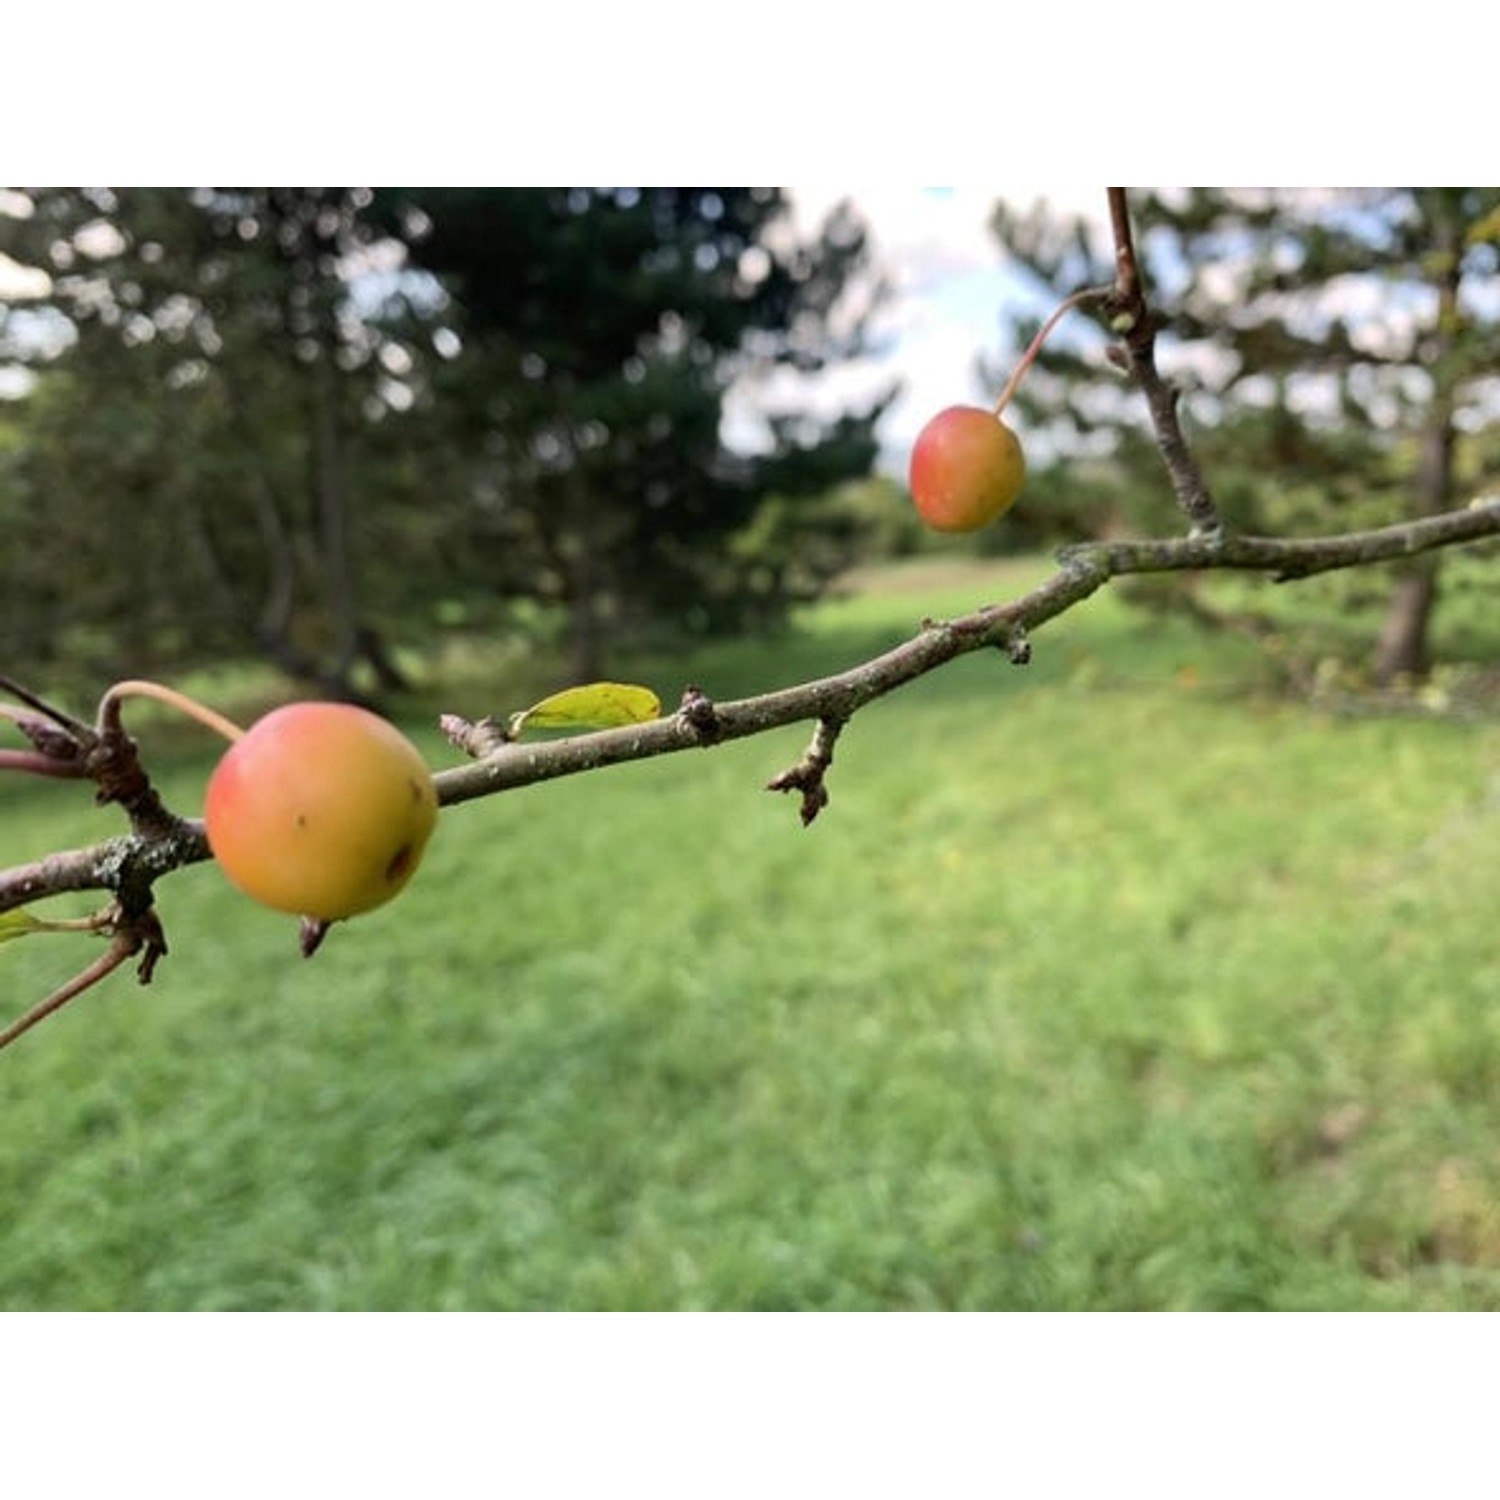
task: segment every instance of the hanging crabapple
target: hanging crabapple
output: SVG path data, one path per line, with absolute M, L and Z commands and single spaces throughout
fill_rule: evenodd
M 1017 498 L 1025 478 L 1025 460 L 1017 435 L 992 411 L 970 406 L 952 406 L 938 413 L 922 428 L 911 453 L 909 480 L 913 502 L 927 525 L 943 532 L 970 532 L 989 524 L 1008 509 Z

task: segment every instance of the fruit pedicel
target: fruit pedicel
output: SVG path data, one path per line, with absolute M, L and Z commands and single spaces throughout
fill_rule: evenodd
M 909 468 L 909 487 L 913 502 L 925 523 L 938 531 L 954 533 L 974 532 L 996 520 L 1014 504 L 1025 482 L 1026 465 L 1022 446 L 1014 431 L 1001 419 L 1004 410 L 1049 333 L 1068 310 L 1098 296 L 1096 289 L 1087 289 L 1065 299 L 1040 328 L 991 409 L 958 404 L 942 410 L 924 425 L 913 446 Z

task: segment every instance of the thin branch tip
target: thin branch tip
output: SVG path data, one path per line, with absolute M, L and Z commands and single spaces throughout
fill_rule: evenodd
M 829 803 L 830 797 L 826 784 L 826 774 L 833 761 L 834 746 L 847 721 L 848 715 L 838 717 L 828 716 L 819 719 L 809 746 L 800 761 L 767 782 L 767 790 L 779 792 L 797 791 L 801 793 L 799 815 L 803 827 L 809 826 Z

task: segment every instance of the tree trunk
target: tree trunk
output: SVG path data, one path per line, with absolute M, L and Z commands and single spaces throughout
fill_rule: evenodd
M 1386 686 L 1403 678 L 1419 678 L 1425 675 L 1430 665 L 1427 643 L 1429 626 L 1438 594 L 1438 565 L 1434 558 L 1420 567 L 1414 564 L 1399 575 L 1387 608 L 1372 667 L 1372 675 L 1377 685 Z
M 350 484 L 334 371 L 335 341 L 331 325 L 324 325 L 321 356 L 312 374 L 313 487 L 323 586 L 332 638 L 321 676 L 335 696 L 353 696 L 352 674 L 360 646 L 356 573 L 353 555 Z
M 381 692 L 405 692 L 411 689 L 411 681 L 396 662 L 381 632 L 367 624 L 362 624 L 357 631 L 357 646 L 359 659 L 369 666 Z
M 604 673 L 603 625 L 597 561 L 586 538 L 569 572 L 570 670 L 574 681 L 580 683 L 598 680 Z
M 609 635 L 610 569 L 605 530 L 601 525 L 599 512 L 588 487 L 575 473 L 568 486 L 566 498 L 567 530 L 561 545 L 569 610 L 570 670 L 574 681 L 580 683 L 596 680 L 605 675 Z
M 1415 516 L 1432 515 L 1448 507 L 1452 502 L 1455 434 L 1453 421 L 1457 382 L 1453 358 L 1459 319 L 1459 293 L 1462 271 L 1462 222 L 1455 213 L 1440 216 L 1434 224 L 1434 251 L 1437 276 L 1438 306 L 1429 365 L 1434 388 L 1422 431 L 1411 513 Z M 1428 633 L 1438 595 L 1438 558 L 1433 554 L 1415 561 L 1399 572 L 1372 662 L 1372 676 L 1377 685 L 1386 686 L 1402 677 L 1423 677 L 1429 668 Z

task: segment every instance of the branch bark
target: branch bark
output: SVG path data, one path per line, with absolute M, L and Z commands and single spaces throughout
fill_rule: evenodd
M 1155 362 L 1156 318 L 1147 303 L 1135 247 L 1125 188 L 1107 188 L 1111 225 L 1115 243 L 1116 283 L 1104 306 L 1111 330 L 1121 338 L 1121 361 L 1145 396 L 1158 447 L 1180 506 L 1187 516 L 1193 533 L 1211 536 L 1223 530 L 1222 520 L 1204 477 L 1182 431 L 1178 414 L 1179 390 L 1159 373 Z
M 1083 601 L 1114 577 L 1132 574 L 1228 569 L 1268 573 L 1280 582 L 1396 558 L 1500 535 L 1500 499 L 1386 528 L 1306 539 L 1204 534 L 1165 539 L 1082 544 L 1063 551 L 1058 570 L 1033 590 L 1007 603 L 990 605 L 946 622 L 926 622 L 913 638 L 887 652 L 840 673 L 748 699 L 713 704 L 713 731 L 703 733 L 684 712 L 649 723 L 535 744 L 500 744 L 468 766 L 442 771 L 435 777 L 441 803 L 448 805 L 545 780 L 599 769 L 605 766 L 743 738 L 808 720 L 845 722 L 868 703 L 969 652 L 995 647 L 1009 654 L 1036 629 Z
M 1017 663 L 1028 659 L 1031 633 L 1088 598 L 1115 577 L 1163 572 L 1233 570 L 1264 573 L 1281 582 L 1500 536 L 1500 499 L 1461 509 L 1373 530 L 1299 539 L 1215 534 L 1084 544 L 1062 551 L 1056 571 L 1026 594 L 947 621 L 925 621 L 912 638 L 876 657 L 832 675 L 736 701 L 713 702 L 695 689 L 677 713 L 647 723 L 533 743 L 496 742 L 467 720 L 446 716 L 445 727 L 455 742 L 469 741 L 481 752 L 470 763 L 440 770 L 433 775 L 441 805 L 451 806 L 537 783 L 671 753 L 714 746 L 803 722 L 845 725 L 862 707 L 970 652 L 995 648 Z M 66 892 L 104 890 L 140 909 L 143 892 L 169 871 L 211 858 L 199 821 L 167 816 L 160 833 L 146 829 L 0 871 L 0 912 Z M 774 781 L 801 788 L 796 765 Z M 827 763 L 814 746 L 797 766 Z

